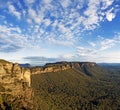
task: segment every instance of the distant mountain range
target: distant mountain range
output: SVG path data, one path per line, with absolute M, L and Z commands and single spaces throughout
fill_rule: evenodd
M 103 66 L 120 66 L 120 63 L 97 63 L 98 65 Z
M 28 63 L 24 64 L 19 64 L 20 67 L 23 67 L 28 68 L 32 66 Z

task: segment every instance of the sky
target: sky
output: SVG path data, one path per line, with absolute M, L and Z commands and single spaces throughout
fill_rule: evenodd
M 114 63 L 120 63 L 120 0 L 0 0 L 0 59 L 4 59 L 9 61 L 21 63 L 27 63 L 39 65 L 44 64 L 49 62 L 66 61 L 81 61 L 79 62 L 87 61 L 101 63 L 99 62 Z

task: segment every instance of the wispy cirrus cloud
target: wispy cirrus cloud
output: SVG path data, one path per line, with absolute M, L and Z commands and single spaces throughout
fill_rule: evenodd
M 105 38 L 101 37 L 96 40 L 97 41 L 92 42 L 88 42 L 89 45 L 87 46 L 80 46 L 76 47 L 76 55 L 81 58 L 87 61 L 90 61 L 88 60 L 93 61 L 101 62 L 103 61 L 108 62 L 113 61 L 117 62 L 118 61 L 115 59 L 120 59 L 120 56 L 118 56 L 120 53 L 117 49 L 117 52 L 115 49 L 116 47 L 119 48 L 118 46 L 120 43 L 120 34 L 118 33 L 117 32 L 113 38 Z M 113 49 L 112 50 L 112 51 L 109 50 Z
M 0 25 L 0 50 L 3 52 L 15 52 L 20 50 L 26 48 L 26 52 L 28 47 L 32 47 L 31 51 L 38 50 L 36 48 L 36 47 L 40 49 L 41 47 L 50 51 L 54 51 L 58 46 L 61 50 L 65 51 L 63 57 L 61 56 L 61 59 L 72 59 L 82 57 L 83 59 L 87 59 L 91 56 L 91 59 L 98 59 L 97 55 L 105 54 L 104 52 L 114 48 L 118 46 L 120 41 L 118 36 L 114 36 L 112 31 L 110 32 L 113 36 L 104 36 L 104 35 L 108 29 L 107 27 L 109 23 L 113 23 L 115 18 L 118 17 L 118 13 L 120 5 L 118 0 L 62 0 L 23 0 L 18 1 L 14 0 L 11 1 L 7 0 L 4 1 L 0 1 L 0 9 L 1 13 L 0 20 L 1 24 Z M 101 39 L 96 39 L 99 34 L 104 37 Z M 60 56 L 60 52 L 56 52 L 56 56 Z M 74 53 L 70 56 L 69 53 Z M 39 53 L 40 56 L 44 54 Z M 71 48 L 73 48 L 69 51 L 67 51 Z M 34 54 L 38 53 L 35 51 Z M 5 7 L 1 5 L 2 3 Z M 94 35 L 90 35 L 90 33 Z M 59 58 L 60 60 L 60 57 L 56 57 Z M 118 30 L 120 29 L 115 29 Z
M 103 10 L 108 8 L 114 1 L 115 0 L 102 0 L 102 8 Z
M 113 47 L 117 46 L 120 42 L 120 37 L 118 32 L 117 34 L 114 34 L 116 35 L 112 38 L 101 38 L 99 41 L 100 47 L 100 51 L 107 50 L 107 49 L 111 49 Z
M 67 61 L 65 60 L 70 61 L 72 60 L 70 59 L 74 59 L 74 55 L 70 54 L 66 54 L 64 55 L 60 55 L 57 57 L 52 57 L 38 56 L 31 56 L 23 57 L 23 60 L 25 60 L 25 62 L 30 62 L 30 64 L 40 66 L 38 65 L 43 65 L 47 63 L 53 63 L 61 61 Z
M 36 10 L 35 10 L 31 8 L 28 10 L 29 17 L 30 18 L 26 20 L 30 20 L 27 22 L 29 23 L 33 21 L 38 24 L 40 23 L 43 18 L 41 14 L 41 16 L 37 14 Z
M 48 4 L 53 0 L 43 0 L 44 3 Z
M 28 15 L 26 15 L 27 19 L 26 20 L 29 24 L 30 25 L 34 25 L 32 26 L 36 27 L 35 24 L 38 25 L 39 25 L 39 27 L 37 35 L 36 34 L 36 29 L 34 32 L 32 28 L 31 30 L 33 34 L 34 35 L 42 37 L 46 39 L 47 38 L 51 36 L 49 35 L 53 35 L 56 36 L 55 40 L 61 42 L 59 41 L 63 42 L 63 39 L 68 41 L 68 43 L 70 38 L 76 40 L 76 36 L 80 36 L 81 33 L 87 30 L 93 30 L 97 28 L 100 24 L 100 22 L 103 22 L 106 18 L 109 22 L 110 20 L 112 21 L 115 16 L 112 15 L 116 15 L 112 12 L 111 14 L 111 10 L 107 7 L 110 7 L 113 2 L 114 1 L 107 1 L 103 0 L 101 1 L 89 0 L 88 2 L 84 1 L 74 1 L 74 5 L 70 0 L 67 0 L 63 2 L 62 0 L 60 1 L 46 0 L 42 0 L 38 6 L 34 8 L 28 5 L 28 11 L 27 9 Z M 84 4 L 87 3 L 85 10 L 83 12 Z M 34 6 L 34 2 L 33 1 L 29 2 Z M 41 34 L 40 30 L 44 30 L 43 34 Z M 64 45 L 64 43 L 63 43 L 58 43 L 62 45 Z M 116 10 L 115 9 L 114 7 L 112 11 Z M 48 39 L 54 39 L 52 38 L 54 37 L 50 38 Z M 110 12 L 109 14 L 106 12 Z M 48 34 L 45 33 L 47 32 Z M 47 40 L 50 41 L 52 40 Z M 103 7 L 100 7 L 101 6 Z
M 40 56 L 28 56 L 23 58 L 27 63 L 27 61 L 31 63 L 29 64 L 35 65 L 39 65 L 37 66 L 42 65 L 43 65 L 47 63 L 51 63 L 56 62 L 60 60 L 59 58 L 51 58 Z
M 105 20 L 106 18 L 108 21 L 112 21 L 114 17 L 115 13 L 111 12 L 111 9 L 107 8 L 110 7 L 113 2 L 113 0 L 111 1 L 107 0 L 109 1 L 102 0 L 102 1 L 89 0 L 88 2 L 84 1 L 74 1 L 74 5 L 70 0 L 66 0 L 63 2 L 62 0 L 60 1 L 46 0 L 42 0 L 41 4 L 39 4 L 39 6 L 35 8 L 31 8 L 31 6 L 28 6 L 28 13 L 26 22 L 27 21 L 30 25 L 34 25 L 32 24 L 36 23 L 36 25 L 40 25 L 38 30 L 45 30 L 43 31 L 49 33 L 48 36 L 45 36 L 46 35 L 44 32 L 44 34 L 45 39 L 49 37 L 51 34 L 57 37 L 55 39 L 62 42 L 63 37 L 66 37 L 65 41 L 66 40 L 68 40 L 67 38 L 73 38 L 74 40 L 76 39 L 75 36 L 80 36 L 81 33 L 87 30 L 93 30 L 97 28 L 98 28 L 99 24 Z M 87 3 L 85 10 L 83 12 L 84 4 Z M 42 37 L 43 35 L 39 31 L 38 35 Z M 32 2 L 31 3 L 34 7 L 34 2 Z M 32 33 L 34 33 L 33 29 L 31 29 L 32 31 Z M 114 7 L 112 11 L 116 10 L 115 9 Z M 65 43 L 61 43 L 61 45 L 63 44 Z M 36 27 L 35 24 L 34 26 Z M 70 33 L 72 34 L 67 34 Z M 50 41 L 49 39 L 48 41 Z M 48 31 L 49 30 L 51 31 Z
M 8 3 L 8 9 L 11 14 L 17 17 L 17 19 L 19 19 L 20 21 L 21 17 L 21 13 L 17 11 L 15 7 L 13 7 L 15 6 L 10 3 Z
M 116 41 L 115 39 L 103 39 L 105 40 L 101 41 L 101 46 L 100 50 L 105 50 L 113 47 L 114 45 L 115 47 Z
M 60 2 L 63 7 L 63 8 L 67 8 L 71 3 L 71 1 L 69 0 L 60 0 Z
M 58 61 L 58 58 L 51 58 L 40 56 L 30 56 L 22 58 L 24 59 L 24 60 L 29 62 L 34 65 L 39 65 L 37 64 L 42 65 L 49 62 L 50 63 Z
M 79 46 L 78 48 L 77 46 L 77 53 L 79 56 L 88 57 L 89 55 L 89 57 L 93 56 L 98 52 L 96 50 L 85 47 L 83 47 Z
M 0 25 L 0 51 L 3 52 L 15 52 L 25 47 L 25 46 L 27 42 L 27 38 L 23 35 L 21 33 L 21 29 L 18 27 L 13 27 Z
M 56 40 L 56 39 L 52 37 L 50 37 L 46 38 L 46 39 L 49 43 L 59 45 L 68 46 L 73 45 L 73 42 L 71 41 L 60 40 Z
M 92 47 L 96 47 L 96 43 L 92 42 L 88 42 Z
M 29 4 L 32 4 L 36 1 L 34 0 L 25 0 L 25 2 Z
M 66 37 L 66 40 L 68 40 L 67 38 L 73 38 L 73 40 L 75 36 L 80 36 L 80 34 L 84 31 L 88 30 L 92 30 L 96 29 L 103 20 L 107 19 L 108 21 L 112 21 L 115 16 L 114 9 L 115 11 L 115 7 L 111 6 L 114 1 L 115 0 L 104 0 L 98 1 L 92 0 L 88 0 L 88 2 L 82 0 L 80 1 L 74 1 L 74 3 L 71 3 L 73 2 L 69 0 L 65 0 L 63 3 L 63 0 L 57 1 L 49 0 L 45 0 L 39 1 L 35 8 L 35 0 L 25 0 L 26 5 L 24 5 L 28 8 L 21 10 L 25 12 L 24 18 L 28 24 L 30 28 L 31 26 L 36 27 L 36 25 L 39 25 L 39 29 L 38 30 L 44 30 L 45 33 L 46 31 L 50 34 L 54 34 L 56 37 L 56 41 L 58 37 L 59 42 L 61 37 L 61 42 L 64 36 L 65 37 Z M 23 16 L 18 10 L 12 3 L 8 3 L 8 8 L 10 13 L 17 17 L 19 19 Z M 28 30 L 30 31 L 31 29 L 31 33 L 36 34 L 36 30 L 34 33 L 33 28 Z M 37 35 L 42 37 L 43 35 L 38 31 L 38 33 Z M 20 4 L 22 8 L 22 6 L 21 2 L 18 3 Z M 47 37 L 49 36 L 43 36 L 47 38 Z M 86 7 L 84 6 L 86 3 Z M 29 5 L 26 4 L 31 4 Z M 70 34 L 67 33 L 72 33 Z M 83 9 L 84 7 L 84 11 Z M 111 9 L 112 7 L 112 11 Z

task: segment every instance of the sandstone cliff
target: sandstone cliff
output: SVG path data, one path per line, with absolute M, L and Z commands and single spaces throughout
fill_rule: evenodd
M 53 72 L 57 72 L 67 70 L 73 68 L 77 68 L 81 69 L 86 66 L 92 67 L 98 65 L 96 63 L 92 62 L 58 62 L 56 63 L 48 63 L 42 67 L 35 67 L 31 69 L 31 73 L 32 72 L 31 74 L 36 74 L 44 73 Z
M 28 86 L 30 83 L 30 69 L 21 68 L 19 65 L 20 64 L 8 62 L 4 60 L 0 60 L 0 97 L 3 97 L 4 101 L 5 102 L 1 102 L 1 98 L 0 101 L 0 107 L 2 106 L 4 107 L 5 105 L 6 109 L 7 109 L 7 107 L 11 108 L 10 106 L 11 104 L 13 110 L 19 109 L 23 109 L 25 108 L 30 109 L 32 110 L 33 106 L 33 102 L 32 97 L 33 99 L 33 93 L 32 89 Z M 0 110 L 4 110 L 5 108 L 0 108 Z
M 6 97 L 6 101 L 9 102 L 10 105 L 14 106 L 14 104 L 16 109 L 18 105 L 18 108 L 23 107 L 20 109 L 25 108 L 33 110 L 33 95 L 34 95 L 32 90 L 30 86 L 31 86 L 31 76 L 35 74 L 40 74 L 63 71 L 70 69 L 74 69 L 76 68 L 81 70 L 85 67 L 87 66 L 92 67 L 96 66 L 96 63 L 84 62 L 65 62 L 49 63 L 43 66 L 33 67 L 25 68 L 21 66 L 17 63 L 14 63 L 3 60 L 0 60 L 0 97 L 2 96 Z M 0 101 L 0 105 L 1 107 L 1 103 Z
M 67 70 L 73 68 L 77 68 L 81 69 L 86 66 L 92 67 L 97 65 L 95 64 L 97 63 L 91 62 L 63 62 L 51 63 L 47 63 L 46 65 L 38 67 L 34 67 L 28 68 L 20 67 L 18 63 L 14 63 L 8 62 L 4 60 L 0 60 L 0 76 L 2 80 L 7 74 L 7 76 L 12 75 L 10 76 L 14 76 L 19 80 L 23 80 L 23 82 L 27 82 L 30 87 L 31 79 L 31 74 L 38 74 L 51 72 L 55 72 Z M 9 82 L 13 80 L 9 79 L 11 80 L 6 79 L 6 82 Z

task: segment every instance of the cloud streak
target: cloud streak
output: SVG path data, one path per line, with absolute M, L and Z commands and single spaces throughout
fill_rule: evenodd
M 1 25 L 0 26 L 0 43 L 1 47 L 0 45 L 0 51 L 3 52 L 15 52 L 25 47 L 25 46 L 27 42 L 26 37 L 25 36 L 21 34 L 21 29 L 17 27 L 11 27 L 7 26 L 9 27 Z
M 17 19 L 19 19 L 20 21 L 21 17 L 21 13 L 17 11 L 16 11 L 15 7 L 11 4 L 8 4 L 8 9 L 11 14 L 17 17 Z
M 39 65 L 37 66 L 42 65 L 43 65 L 47 63 L 51 63 L 56 62 L 60 60 L 59 58 L 51 58 L 40 56 L 29 56 L 27 57 L 22 58 L 24 59 L 24 60 L 29 62 L 33 65 Z

